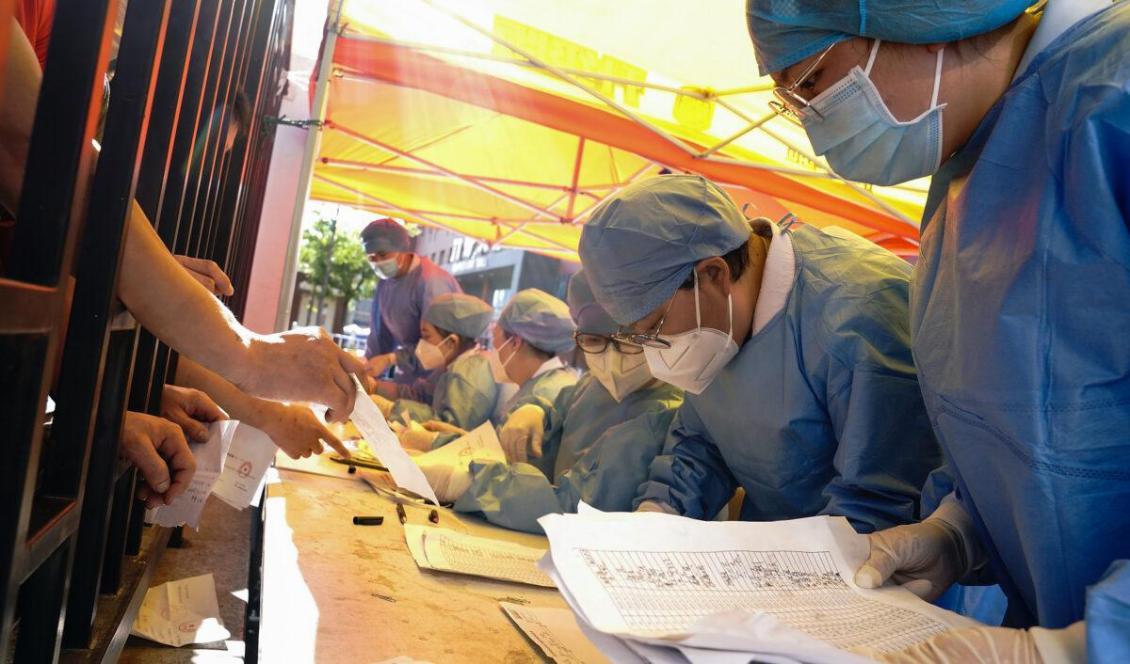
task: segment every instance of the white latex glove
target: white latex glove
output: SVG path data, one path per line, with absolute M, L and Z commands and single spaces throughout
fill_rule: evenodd
M 428 463 L 419 465 L 441 503 L 453 503 L 470 487 L 472 478 L 468 463 L 464 463 L 457 465 L 446 463 Z
M 677 514 L 676 510 L 668 504 L 650 500 L 639 503 L 640 504 L 635 511 L 640 512 L 673 514 L 671 515 Z
M 415 450 L 423 452 L 430 451 L 438 433 L 426 429 L 414 421 L 410 421 L 408 427 L 397 433 L 401 446 L 409 450 Z
M 545 411 L 540 407 L 533 404 L 527 404 L 518 408 L 509 416 L 499 432 L 500 442 L 509 463 L 525 462 L 530 458 L 540 458 L 542 454 L 542 444 L 545 433 Z
M 1064 629 L 1051 630 L 1038 628 L 1023 630 L 994 627 L 978 627 L 954 630 L 937 635 L 925 642 L 905 650 L 878 656 L 880 661 L 892 664 L 922 664 L 940 662 L 955 662 L 979 664 L 1041 664 L 1045 662 L 1060 664 L 1081 664 L 1086 661 L 1085 623 L 1078 622 Z
M 941 595 L 955 582 L 970 571 L 977 562 L 976 536 L 973 532 L 970 518 L 955 501 L 944 502 L 937 511 L 921 523 L 900 526 L 869 534 L 870 556 L 855 574 L 855 583 L 862 588 L 871 589 L 881 587 L 889 578 L 927 601 L 932 601 Z

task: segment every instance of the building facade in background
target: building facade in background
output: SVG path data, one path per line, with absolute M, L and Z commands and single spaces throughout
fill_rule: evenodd
M 528 288 L 538 288 L 563 299 L 569 278 L 579 269 L 579 265 L 518 249 L 491 248 L 484 243 L 446 230 L 427 227 L 415 239 L 415 251 L 451 273 L 458 281 L 465 292 L 480 298 L 492 305 L 497 315 L 515 292 Z

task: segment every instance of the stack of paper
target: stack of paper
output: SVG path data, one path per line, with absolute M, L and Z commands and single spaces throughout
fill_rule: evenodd
M 760 661 L 779 662 L 854 663 L 911 646 L 947 629 L 976 624 L 960 616 L 928 604 L 900 587 L 860 590 L 851 579 L 868 554 L 868 542 L 842 518 L 818 517 L 780 522 L 703 522 L 665 514 L 604 514 L 583 506 L 579 515 L 548 515 L 539 520 L 550 541 L 550 553 L 541 563 L 577 615 L 578 623 L 613 661 L 685 661 L 709 663 Z
M 554 587 L 553 581 L 538 569 L 538 561 L 544 556 L 545 551 L 508 542 L 466 535 L 451 530 L 407 523 L 404 528 L 408 547 L 417 565 L 424 568 L 546 587 Z

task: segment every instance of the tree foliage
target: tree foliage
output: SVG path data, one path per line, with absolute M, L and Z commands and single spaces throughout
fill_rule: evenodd
M 308 282 L 316 293 L 320 290 L 326 275 L 327 264 L 329 269 L 325 298 L 342 298 L 347 303 L 357 298 L 371 295 L 375 282 L 375 277 L 363 247 L 358 237 L 339 228 L 334 232 L 333 220 L 319 218 L 312 226 L 304 231 L 299 254 L 300 269 L 305 273 Z

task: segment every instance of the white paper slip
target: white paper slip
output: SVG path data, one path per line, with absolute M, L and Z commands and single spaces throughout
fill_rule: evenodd
M 789 657 L 807 662 L 860 662 L 873 655 L 900 650 L 953 627 L 974 624 L 959 616 L 928 604 L 896 586 L 873 591 L 856 588 L 851 577 L 867 555 L 867 538 L 854 532 L 844 518 L 819 517 L 768 523 L 703 522 L 665 514 L 611 515 L 587 513 L 572 515 L 549 515 L 539 520 L 550 541 L 552 567 L 566 601 L 596 630 L 643 642 Z
M 196 463 L 196 469 L 189 487 L 185 492 L 174 499 L 171 504 L 158 507 L 147 511 L 145 517 L 146 522 L 167 527 L 186 525 L 196 529 L 206 501 L 223 470 L 225 461 L 238 421 L 232 420 L 223 420 L 209 424 L 210 436 L 206 443 L 189 443 Z
M 506 458 L 493 425 L 488 421 L 461 437 L 437 449 L 412 457 L 418 465 L 437 464 L 447 464 L 467 467 L 474 460 L 506 462 Z
M 243 509 L 251 505 L 257 506 L 261 492 L 266 480 L 266 473 L 272 462 L 278 449 L 272 440 L 262 431 L 245 423 L 238 423 L 235 428 L 222 471 L 213 488 L 213 494 L 236 509 Z
M 554 587 L 554 582 L 537 568 L 537 564 L 546 551 L 513 543 L 467 535 L 447 529 L 407 523 L 404 527 L 408 547 L 417 565 L 424 568 L 546 587 Z
M 224 640 L 232 636 L 221 621 L 213 576 L 209 574 L 173 581 L 148 589 L 131 630 L 131 634 L 176 647 L 196 643 L 209 643 Z
M 404 450 L 379 409 L 373 403 L 357 378 L 353 375 L 356 391 L 355 408 L 350 417 L 373 451 L 390 473 L 400 488 L 410 491 L 439 505 L 439 501 L 421 469 Z
M 535 643 L 545 656 L 558 664 L 598 664 L 610 662 L 585 635 L 578 625 L 572 611 L 560 608 L 526 607 L 511 603 L 503 602 L 499 605 L 514 623 L 531 641 Z

